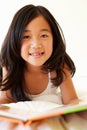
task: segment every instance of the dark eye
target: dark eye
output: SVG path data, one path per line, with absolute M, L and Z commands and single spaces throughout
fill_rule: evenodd
M 46 34 L 41 35 L 42 38 L 47 38 L 49 36 Z
M 25 35 L 24 37 L 23 35 L 23 39 L 29 39 L 31 37 L 29 35 Z

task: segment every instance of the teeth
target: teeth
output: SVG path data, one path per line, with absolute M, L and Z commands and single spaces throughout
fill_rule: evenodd
M 36 56 L 41 55 L 41 53 L 34 53 L 31 55 Z
M 44 53 L 43 52 L 41 53 L 30 53 L 31 56 L 40 56 Z

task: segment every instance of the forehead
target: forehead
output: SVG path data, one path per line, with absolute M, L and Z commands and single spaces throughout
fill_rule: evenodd
M 30 22 L 28 23 L 25 29 L 25 31 L 30 30 L 34 30 L 32 29 L 36 30 L 41 29 L 39 30 L 43 29 L 41 30 L 46 30 L 46 29 L 50 31 L 51 31 L 51 28 L 47 20 L 41 15 L 39 15 L 39 16 L 35 18 Z

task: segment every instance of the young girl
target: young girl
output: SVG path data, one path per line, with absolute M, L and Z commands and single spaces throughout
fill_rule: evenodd
M 75 72 L 75 66 L 72 60 L 68 54 L 67 55 L 64 36 L 61 29 L 59 25 L 55 19 L 52 15 L 45 7 L 39 6 L 30 5 L 26 5 L 17 12 L 14 17 L 11 24 L 3 44 L 1 50 L 1 64 L 3 69 L 2 74 L 2 81 L 0 85 L 1 93 L 0 102 L 3 103 L 7 103 L 23 101 L 40 100 L 55 102 L 59 104 L 67 104 L 73 101 L 74 100 L 78 99 L 77 95 L 75 91 L 73 83 L 71 79 Z M 60 89 L 60 92 L 58 92 L 58 89 Z
M 1 100 L 2 103 L 6 103 L 30 100 L 32 100 L 40 96 L 44 95 L 48 95 L 49 98 L 50 94 L 54 94 L 55 95 L 54 102 L 61 103 L 58 100 L 66 104 L 77 98 L 76 92 L 75 92 L 73 84 L 71 80 L 71 75 L 72 77 L 75 71 L 75 67 L 73 62 L 69 56 L 66 51 L 65 42 L 60 26 L 54 18 L 46 8 L 39 6 L 27 5 L 18 11 L 15 15 L 9 29 L 3 44 L 1 51 L 1 59 L 3 70 L 3 80 L 1 86 L 2 93 Z M 57 94 L 57 90 L 58 86 L 61 90 L 61 96 Z M 50 101 L 53 100 L 50 96 Z

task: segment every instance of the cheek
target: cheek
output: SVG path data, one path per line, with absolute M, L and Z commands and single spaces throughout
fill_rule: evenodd
M 51 52 L 53 51 L 53 41 L 52 40 L 46 44 L 47 46 L 48 51 Z
M 29 50 L 27 46 L 23 45 L 21 47 L 21 56 L 26 56 L 24 55 L 28 54 L 28 50 Z

